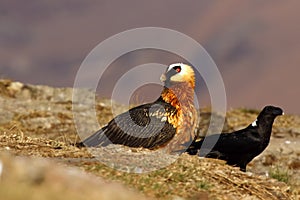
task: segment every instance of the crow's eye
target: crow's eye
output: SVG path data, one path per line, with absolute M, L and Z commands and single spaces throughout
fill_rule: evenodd
M 172 68 L 175 70 L 178 74 L 181 70 L 181 66 L 176 66 Z

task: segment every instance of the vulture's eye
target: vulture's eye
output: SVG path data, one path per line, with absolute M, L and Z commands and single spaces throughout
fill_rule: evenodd
M 174 66 L 173 68 L 177 73 L 181 72 L 181 66 Z

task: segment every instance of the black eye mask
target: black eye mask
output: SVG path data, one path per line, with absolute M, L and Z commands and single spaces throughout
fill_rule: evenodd
M 181 66 L 176 66 L 174 67 L 165 74 L 166 75 L 166 79 L 169 80 L 170 80 L 170 78 L 174 75 L 175 75 L 181 71 Z

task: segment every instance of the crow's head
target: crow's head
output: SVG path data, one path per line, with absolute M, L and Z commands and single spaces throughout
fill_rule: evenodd
M 275 117 L 281 115 L 285 114 L 284 113 L 282 109 L 278 107 L 272 106 L 265 106 L 261 113 L 265 115 L 271 115 Z
M 253 127 L 257 127 L 259 124 L 264 123 L 268 124 L 272 124 L 274 120 L 277 116 L 282 115 L 284 114 L 282 109 L 278 107 L 272 106 L 265 106 L 263 110 L 260 113 L 257 118 L 251 125 Z

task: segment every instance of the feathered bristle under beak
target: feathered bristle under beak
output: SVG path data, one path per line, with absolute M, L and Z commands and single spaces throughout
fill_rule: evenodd
M 160 78 L 161 83 L 162 82 L 165 82 L 166 80 L 166 75 L 164 74 L 162 74 Z

